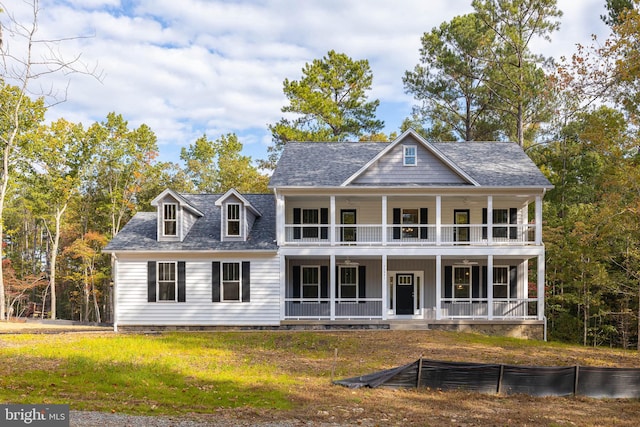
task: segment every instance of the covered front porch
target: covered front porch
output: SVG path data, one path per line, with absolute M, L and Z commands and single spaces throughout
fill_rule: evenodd
M 544 254 L 526 257 L 503 254 L 462 257 L 458 255 L 367 255 L 353 256 L 334 254 L 323 256 L 282 255 L 283 278 L 281 316 L 283 321 L 322 321 L 327 322 L 396 320 L 426 323 L 454 320 L 477 320 L 501 322 L 516 320 L 542 320 L 544 312 Z

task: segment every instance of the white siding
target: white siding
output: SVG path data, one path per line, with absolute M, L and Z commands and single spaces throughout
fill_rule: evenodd
M 251 258 L 247 257 L 186 261 L 186 302 L 147 302 L 147 260 L 133 260 L 119 259 L 116 278 L 117 294 L 116 309 L 119 326 L 134 325 L 179 325 L 224 326 L 247 325 L 257 326 L 262 325 L 278 325 L 280 320 L 279 259 L 276 255 L 269 257 Z M 234 302 L 230 303 L 212 302 L 212 261 L 250 261 L 251 285 L 250 302 Z

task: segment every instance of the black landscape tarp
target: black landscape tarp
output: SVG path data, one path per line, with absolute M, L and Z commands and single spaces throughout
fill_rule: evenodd
M 336 384 L 353 388 L 367 387 L 404 388 L 426 388 L 442 390 L 463 390 L 483 393 L 526 394 L 534 396 L 561 396 L 578 395 L 599 398 L 640 398 L 640 369 L 626 368 L 605 368 L 581 366 L 557 367 L 543 367 L 451 362 L 420 359 L 413 363 L 362 376 L 335 381 Z

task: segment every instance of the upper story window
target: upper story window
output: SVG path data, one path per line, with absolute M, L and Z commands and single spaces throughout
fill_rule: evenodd
M 493 222 L 494 226 L 493 231 L 493 238 L 507 238 L 507 227 L 497 227 L 494 225 L 501 224 L 509 224 L 509 209 L 493 209 Z
M 417 162 L 417 150 L 416 146 L 412 145 L 403 145 L 403 165 L 406 166 L 416 166 Z
M 227 236 L 241 236 L 240 229 L 241 231 L 240 222 L 240 204 L 227 204 Z
M 315 225 L 319 224 L 319 213 L 318 209 L 302 209 L 302 224 L 306 224 Z M 318 238 L 318 229 L 317 225 L 312 227 L 303 227 L 303 238 Z
M 418 209 L 402 209 L 402 224 L 406 226 L 402 228 L 402 238 L 418 238 L 418 228 L 417 224 L 419 224 Z
M 168 203 L 163 205 L 163 236 L 177 236 L 177 205 L 173 203 Z

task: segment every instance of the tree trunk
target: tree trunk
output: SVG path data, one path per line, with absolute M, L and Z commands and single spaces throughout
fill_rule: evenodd
M 61 219 L 67 207 L 66 203 L 62 208 L 56 210 L 55 219 L 55 227 L 50 258 L 50 273 L 51 299 L 51 319 L 56 319 L 57 314 L 56 309 L 56 268 L 57 254 L 59 246 L 61 222 Z

